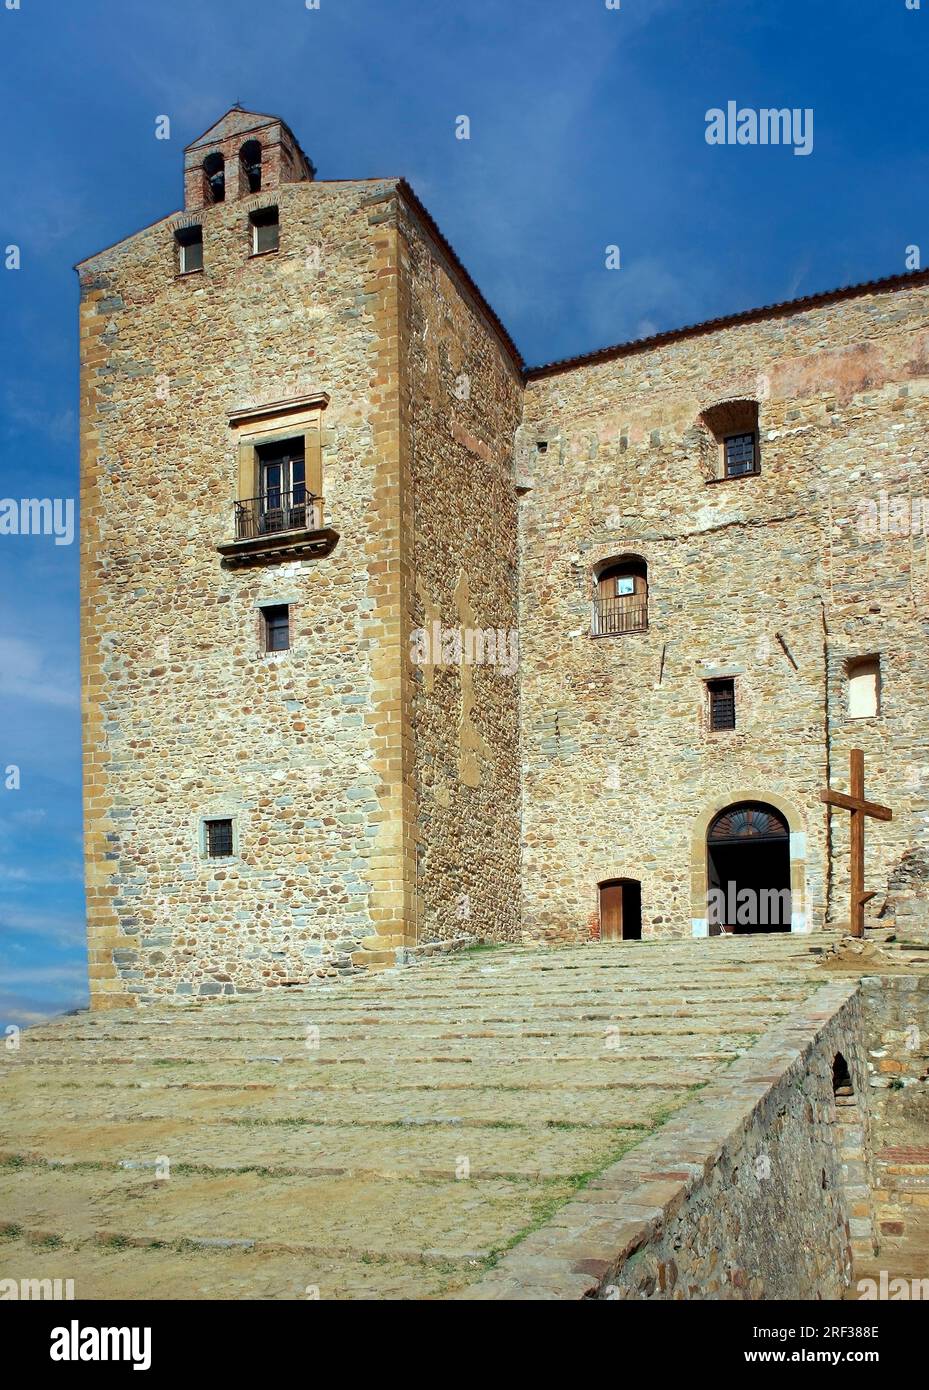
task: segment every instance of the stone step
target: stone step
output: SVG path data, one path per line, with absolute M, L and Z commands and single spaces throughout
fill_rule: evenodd
M 692 1090 L 625 1087 L 529 1090 L 520 1091 L 518 1113 L 514 1116 L 513 1091 L 482 1087 L 405 1088 L 397 1086 L 387 1092 L 343 1088 L 315 1089 L 308 1085 L 254 1090 L 231 1084 L 216 1088 L 178 1087 L 96 1086 L 94 1075 L 86 1076 L 83 1083 L 64 1092 L 51 1084 L 5 1099 L 0 1136 L 15 1134 L 17 1143 L 23 1142 L 24 1125 L 41 1120 L 64 1123 L 82 1120 L 95 1125 L 122 1120 L 127 1123 L 171 1120 L 181 1113 L 190 1126 L 235 1121 L 271 1126 L 293 1124 L 345 1125 L 366 1124 L 377 1127 L 402 1123 L 470 1126 L 503 1122 L 530 1129 L 572 1124 L 606 1128 L 648 1126 L 693 1095 Z
M 57 1164 L 103 1163 L 114 1169 L 122 1166 L 153 1167 L 160 1157 L 168 1158 L 172 1172 L 187 1168 L 276 1171 L 318 1176 L 396 1177 L 452 1178 L 464 1158 L 473 1177 L 568 1178 L 575 1172 L 597 1169 L 640 1140 L 648 1131 L 600 1128 L 536 1129 L 470 1125 L 385 1125 L 378 1128 L 339 1124 L 280 1126 L 238 1124 L 220 1120 L 194 1127 L 185 1115 L 140 1122 L 37 1120 L 18 1123 L 15 1150 L 0 1150 L 0 1165 L 47 1156 Z
M 137 1170 L 60 1170 L 26 1168 L 0 1169 L 0 1209 L 7 1234 L 39 1232 L 71 1242 L 105 1237 L 109 1244 L 219 1240 L 250 1241 L 269 1251 L 295 1250 L 330 1257 L 342 1251 L 355 1261 L 366 1256 L 415 1259 L 425 1254 L 448 1260 L 484 1259 L 496 1245 L 518 1236 L 555 1199 L 569 1194 L 571 1182 L 545 1184 L 542 1189 L 522 1181 L 467 1179 L 382 1179 L 344 1176 L 278 1177 L 252 1173 L 176 1175 L 163 1181 Z M 405 1199 L 400 1223 L 395 1200 L 402 1188 Z
M 73 1280 L 73 1297 L 78 1300 L 108 1300 L 117 1295 L 126 1300 L 400 1300 L 441 1298 L 466 1285 L 474 1273 L 474 1263 L 467 1260 L 449 1262 L 336 1257 L 317 1252 L 308 1260 L 306 1253 L 281 1253 L 221 1246 L 165 1248 L 140 1248 L 93 1242 L 73 1245 L 0 1239 L 0 1279 L 62 1281 L 61 1292 L 67 1294 L 67 1279 Z
M 805 940 L 737 939 L 549 949 L 516 947 L 437 957 L 409 969 L 385 968 L 312 988 L 110 1011 L 57 1020 L 23 1032 L 18 1051 L 0 1054 L 0 1219 L 8 1225 L 0 1256 L 4 1277 L 54 1276 L 61 1255 L 94 1297 L 303 1297 L 309 1284 L 324 1297 L 442 1297 L 470 1286 L 502 1247 L 518 1243 L 625 1148 L 648 1142 L 674 1111 L 686 1106 L 690 1133 L 706 1087 L 761 1038 L 771 1021 L 793 1011 L 824 979 Z M 151 1164 L 166 1155 L 171 1176 L 161 1179 Z M 307 1047 L 307 1024 L 319 1028 L 318 1046 Z
M 659 1005 L 632 998 L 605 999 L 599 1004 L 588 998 L 574 1006 L 516 1010 L 493 1014 L 477 1005 L 457 1006 L 438 1021 L 433 1013 L 392 1008 L 359 1015 L 358 1010 L 309 1009 L 282 1014 L 234 1015 L 225 1010 L 206 1017 L 185 1012 L 166 1018 L 143 1010 L 131 1032 L 134 1041 L 197 1038 L 205 1039 L 303 1037 L 309 1025 L 325 1027 L 330 1037 L 351 1037 L 376 1028 L 376 1037 L 407 1037 L 411 1029 L 440 1036 L 502 1036 L 524 1032 L 541 1035 L 580 1032 L 593 1034 L 613 1023 L 632 1033 L 678 1030 L 682 1022 L 707 1026 L 718 1025 L 720 999 Z M 29 1029 L 21 1038 L 21 1046 L 56 1042 L 62 1038 L 81 1042 L 118 1041 L 126 1036 L 126 1025 L 97 1022 L 101 1017 L 111 1021 L 112 1015 L 96 1015 L 93 1020 L 65 1030 L 55 1027 Z M 790 1012 L 797 998 L 783 1000 L 740 1001 L 727 1007 L 726 1022 L 768 1027 L 772 1019 Z

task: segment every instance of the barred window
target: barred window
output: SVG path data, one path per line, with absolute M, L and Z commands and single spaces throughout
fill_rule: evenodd
M 211 858 L 230 857 L 233 853 L 233 831 L 231 819 L 212 819 L 205 822 L 206 855 Z
M 736 728 L 734 679 L 722 679 L 708 682 L 709 714 L 711 731 L 732 730 Z
M 755 433 L 744 433 L 729 436 L 724 440 L 725 458 L 725 472 L 727 477 L 735 477 L 756 471 Z

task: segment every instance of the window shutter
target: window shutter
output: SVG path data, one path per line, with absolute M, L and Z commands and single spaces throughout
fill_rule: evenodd
M 305 474 L 307 490 L 317 497 L 321 497 L 323 492 L 322 481 L 321 436 L 320 421 L 315 426 L 307 429 L 305 437 L 305 460 L 306 470 Z

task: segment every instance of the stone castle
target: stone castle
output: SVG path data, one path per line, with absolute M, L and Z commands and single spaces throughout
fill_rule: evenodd
M 894 821 L 867 827 L 871 919 L 898 921 L 920 910 L 929 871 L 929 642 L 929 274 L 917 272 L 782 303 L 530 369 L 427 211 L 403 179 L 321 180 L 283 120 L 234 108 L 185 151 L 185 208 L 81 263 L 82 593 L 86 869 L 92 1002 L 102 1008 L 176 996 L 252 992 L 393 962 L 401 952 L 467 935 L 497 941 L 689 936 L 732 930 L 815 930 L 847 918 L 849 818 L 819 801 L 826 785 L 845 788 L 851 748 L 864 749 L 869 795 L 893 805 Z M 742 896 L 776 905 L 774 916 L 741 911 Z

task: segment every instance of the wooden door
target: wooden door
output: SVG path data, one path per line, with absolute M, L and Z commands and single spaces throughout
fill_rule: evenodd
M 598 580 L 598 594 L 601 632 L 618 633 L 643 630 L 647 625 L 647 581 L 644 575 L 630 572 L 619 573 L 615 570 L 610 570 Z
M 600 918 L 601 940 L 621 940 L 623 935 L 623 885 L 618 882 L 600 885 Z

